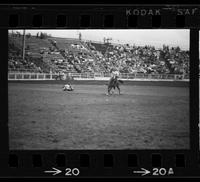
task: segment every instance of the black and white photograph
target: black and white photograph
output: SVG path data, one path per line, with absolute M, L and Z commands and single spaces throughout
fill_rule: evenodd
M 199 126 L 198 124 L 199 130 L 199 151 L 200 149 L 200 88 L 199 91 Z M 200 38 L 199 40 L 199 88 L 200 86 Z M 200 36 L 200 30 L 199 32 L 199 38 Z
M 189 81 L 190 59 L 189 55 L 190 31 L 186 29 L 74 29 L 67 30 L 63 29 L 25 29 L 13 30 L 9 29 L 8 34 L 8 110 L 9 150 L 150 150 L 154 149 L 161 150 L 168 149 L 172 150 L 181 149 L 189 149 L 190 145 L 189 96 Z

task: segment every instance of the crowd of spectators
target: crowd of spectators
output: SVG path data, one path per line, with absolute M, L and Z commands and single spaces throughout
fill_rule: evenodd
M 56 43 L 54 42 L 52 43 L 52 47 L 46 48 L 42 48 L 39 54 L 41 55 L 41 61 L 47 62 L 44 59 L 49 59 L 49 65 L 48 69 L 54 72 L 57 70 L 63 70 L 63 71 L 83 73 L 84 72 L 109 72 L 114 67 L 118 69 L 121 73 L 125 73 L 168 74 L 189 74 L 189 51 L 182 50 L 178 47 L 171 47 L 164 45 L 159 50 L 152 46 L 131 46 L 128 44 L 123 45 L 111 44 L 107 43 L 100 45 L 95 44 L 91 42 L 86 42 L 80 41 L 79 44 L 73 44 L 72 47 L 74 49 L 68 49 L 62 50 L 56 47 Z M 15 55 L 9 56 L 8 65 L 8 69 L 19 69 L 36 70 L 40 72 L 44 71 L 44 66 L 41 67 L 35 64 L 31 59 L 27 58 L 23 60 L 19 55 Z M 103 49 L 99 48 L 103 45 Z
M 25 59 L 24 60 L 19 56 L 11 56 L 10 58 L 9 56 L 8 63 L 8 69 L 11 71 L 22 71 L 37 72 L 42 72 L 42 69 L 40 67 L 36 66 L 37 65 L 33 62 L 29 60 Z
M 93 46 L 89 41 L 88 45 L 97 59 L 96 63 L 99 67 L 101 72 L 109 72 L 112 67 L 115 67 L 123 73 L 148 73 L 163 74 L 167 73 L 168 74 L 189 74 L 189 51 L 184 51 L 177 47 L 171 47 L 163 45 L 163 49 L 156 49 L 152 46 L 131 46 L 127 44 L 125 45 L 114 45 L 108 44 L 107 47 L 106 52 L 103 54 L 97 50 L 96 51 L 95 46 Z
M 77 71 L 77 72 L 81 73 L 82 72 L 95 72 L 94 67 L 95 69 L 95 61 L 88 53 L 80 51 L 81 52 L 78 52 L 74 53 L 70 51 L 71 52 L 66 51 L 65 54 L 66 58 L 69 64 L 74 65 L 74 67 Z

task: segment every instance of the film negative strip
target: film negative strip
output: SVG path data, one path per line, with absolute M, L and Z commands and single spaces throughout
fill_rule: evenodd
M 20 5 L 2 5 L 0 12 L 1 59 L 1 116 L 0 139 L 2 144 L 0 154 L 1 177 L 58 177 L 75 178 L 90 177 L 149 178 L 200 177 L 199 130 L 199 47 L 200 5 L 25 5 Z

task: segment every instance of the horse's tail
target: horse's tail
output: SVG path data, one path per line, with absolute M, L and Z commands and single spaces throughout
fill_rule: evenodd
M 118 80 L 119 82 L 123 84 L 125 82 L 122 80 Z

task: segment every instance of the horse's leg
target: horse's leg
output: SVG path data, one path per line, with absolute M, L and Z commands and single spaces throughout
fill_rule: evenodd
M 118 88 L 119 94 L 120 96 L 121 92 L 120 94 L 120 88 L 118 83 L 116 86 Z
M 114 93 L 114 88 L 112 86 L 110 90 L 111 94 L 112 96 Z
M 109 95 L 110 95 L 114 94 L 114 90 L 112 89 L 115 89 L 111 86 L 110 88 L 109 86 Z
M 108 95 L 110 95 L 111 87 L 108 87 Z
M 112 95 L 114 94 L 115 86 L 112 86 L 111 89 L 112 93 L 111 91 Z

